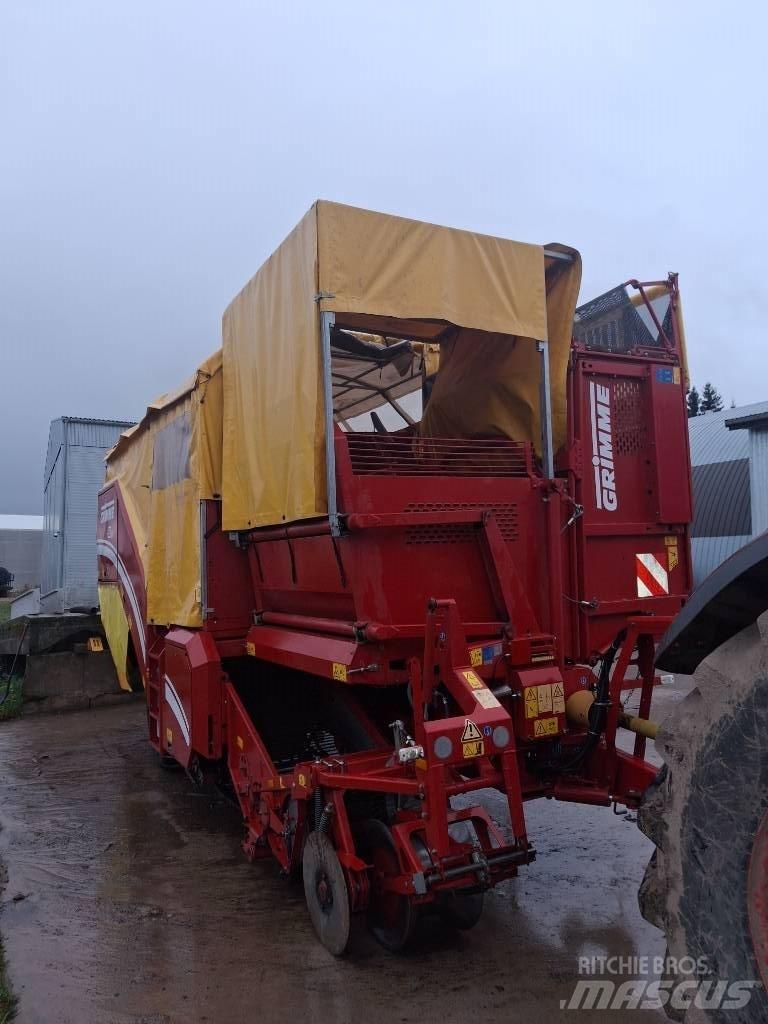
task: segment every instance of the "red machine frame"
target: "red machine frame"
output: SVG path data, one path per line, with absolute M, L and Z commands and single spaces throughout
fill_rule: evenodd
M 540 468 L 531 444 L 496 439 L 415 441 L 412 436 L 349 434 L 328 423 L 329 515 L 324 519 L 224 535 L 217 501 L 201 505 L 204 625 L 200 630 L 146 626 L 145 584 L 133 534 L 116 482 L 100 491 L 100 510 L 115 508 L 115 518 L 99 516 L 100 579 L 119 583 L 131 629 L 132 651 L 146 688 L 150 741 L 197 777 L 224 763 L 246 824 L 245 850 L 250 858 L 272 854 L 286 873 L 299 867 L 306 836 L 318 828 L 329 836 L 343 870 L 351 910 L 364 910 L 384 890 L 420 906 L 448 891 L 475 892 L 510 876 L 535 857 L 526 833 L 524 802 L 539 796 L 592 804 L 637 806 L 656 769 L 644 760 L 645 738 L 636 736 L 632 753 L 617 746 L 623 690 L 632 685 L 640 691 L 638 715 L 648 717 L 654 680 L 653 651 L 690 589 L 690 474 L 679 339 L 674 316 L 671 339 L 657 322 L 662 347 L 626 353 L 594 352 L 574 342 L 568 381 L 568 441 L 555 458 L 546 434 Z M 347 748 L 279 764 L 251 705 L 262 690 L 292 685 L 307 703 L 331 689 L 357 740 Z M 349 794 L 387 802 L 387 816 L 398 866 L 382 876 L 359 854 Z M 452 798 L 493 787 L 506 795 L 510 829 L 500 828 L 480 804 L 452 806 Z M 579 691 L 594 692 L 596 711 L 583 727 L 568 719 L 565 705 Z M 640 596 L 645 564 L 662 565 L 667 589 Z M 549 429 L 547 352 L 542 346 L 544 428 Z M 614 435 L 596 447 L 596 416 Z M 665 283 L 676 306 L 677 280 Z M 322 328 L 327 342 L 333 325 L 331 317 Z

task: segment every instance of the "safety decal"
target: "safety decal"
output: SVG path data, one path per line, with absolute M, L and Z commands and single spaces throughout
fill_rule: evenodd
M 671 535 L 669 536 L 665 536 L 665 543 L 667 552 L 668 570 L 671 572 L 679 563 L 678 540 L 676 536 Z
M 340 663 L 332 663 L 332 676 L 334 680 L 346 682 L 347 680 L 347 669 L 345 665 Z
M 166 728 L 166 741 L 169 746 L 171 746 L 173 741 L 173 734 L 171 728 Z
M 463 670 L 462 673 L 466 681 L 472 689 L 477 690 L 482 689 L 485 685 L 473 670 Z
M 552 712 L 555 714 L 565 714 L 565 708 L 563 684 L 558 682 L 553 684 L 552 689 Z
M 667 595 L 669 591 L 668 571 L 664 566 L 657 555 L 650 553 L 635 554 L 635 561 L 637 592 L 638 597 L 655 597 Z
M 255 644 L 251 642 L 246 642 L 246 651 L 247 655 L 251 656 L 255 656 Z
M 551 718 L 542 718 L 537 720 L 534 727 L 534 737 L 537 738 L 558 734 L 558 720 L 555 716 Z
M 481 733 L 477 725 L 468 718 L 465 722 L 465 726 L 461 736 L 462 742 L 473 741 L 478 741 L 482 739 Z
M 552 710 L 552 684 L 544 684 L 536 687 L 537 695 L 538 710 L 539 714 L 551 714 Z
M 484 687 L 480 690 L 476 690 L 474 695 L 479 705 L 485 709 L 492 709 L 500 707 L 500 703 L 491 691 L 488 688 Z
M 656 367 L 656 380 L 660 383 L 669 383 L 680 384 L 681 376 L 679 367 L 670 368 L 662 367 Z
M 503 645 L 500 641 L 495 643 L 486 645 L 479 647 L 474 647 L 469 649 L 470 659 L 470 664 L 474 667 L 479 667 L 485 664 L 491 664 L 503 654 Z
M 534 718 L 538 716 L 538 711 L 537 688 L 535 687 L 528 687 L 524 689 L 525 718 Z

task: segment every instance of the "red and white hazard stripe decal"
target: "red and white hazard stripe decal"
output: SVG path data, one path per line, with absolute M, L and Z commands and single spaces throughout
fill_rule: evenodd
M 650 553 L 644 553 L 635 555 L 637 591 L 638 597 L 654 597 L 667 595 L 669 591 L 669 584 L 668 573 L 657 556 Z

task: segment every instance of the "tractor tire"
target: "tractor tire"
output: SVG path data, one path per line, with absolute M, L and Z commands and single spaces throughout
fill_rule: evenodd
M 689 981 L 688 995 L 680 991 L 675 1000 L 678 1006 L 664 1006 L 670 1018 L 687 1022 L 763 1022 L 768 1020 L 768 995 L 765 987 L 768 968 L 768 856 L 768 646 L 768 613 L 707 656 L 694 673 L 694 688 L 662 723 L 655 745 L 666 763 L 647 792 L 638 814 L 638 825 L 657 847 L 648 866 L 638 896 L 643 916 L 667 934 L 669 966 L 666 981 Z M 727 983 L 725 1001 L 716 997 L 708 1008 L 706 996 L 719 982 Z M 697 1001 L 685 1003 L 696 990 L 694 982 L 703 982 Z M 733 982 L 748 983 L 734 990 Z

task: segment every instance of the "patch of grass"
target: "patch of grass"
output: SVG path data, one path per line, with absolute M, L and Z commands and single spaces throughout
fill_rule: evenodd
M 10 602 L 6 599 L 0 599 L 0 625 L 10 618 Z M 0 1024 L 2 1024 L 2 1020 L 0 1018 Z
M 12 719 L 17 717 L 21 714 L 23 697 L 22 694 L 23 686 L 21 677 L 12 678 L 9 686 L 7 699 L 0 706 L 0 721 Z M 6 690 L 7 680 L 0 675 L 0 701 L 4 697 Z M 0 1010 L 0 1024 L 4 1024 L 4 1020 Z
M 4 951 L 0 943 L 0 1024 L 8 1024 L 15 1016 L 16 1005 L 17 1001 L 11 990 L 7 975 L 5 956 Z

